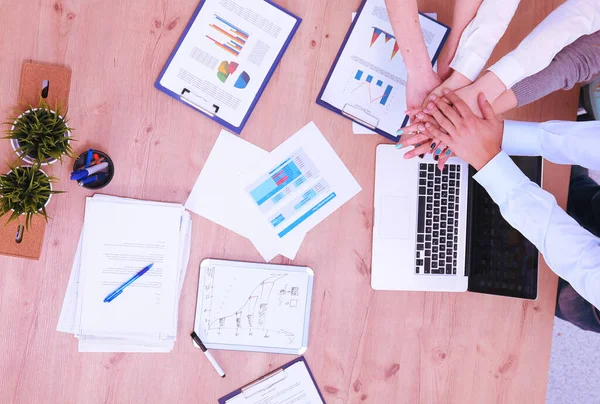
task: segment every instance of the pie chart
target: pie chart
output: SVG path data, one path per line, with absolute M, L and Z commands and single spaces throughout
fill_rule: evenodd
M 240 74 L 234 86 L 235 88 L 242 89 L 246 88 L 250 80 L 250 76 L 245 71 Z
M 230 75 L 231 74 L 235 73 L 236 69 L 238 68 L 238 64 L 234 62 L 232 62 L 222 61 L 218 69 L 217 76 L 221 82 L 225 83 Z

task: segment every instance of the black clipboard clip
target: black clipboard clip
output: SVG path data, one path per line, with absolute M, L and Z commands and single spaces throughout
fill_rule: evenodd
M 193 93 L 187 88 L 183 88 L 180 94 L 180 100 L 203 112 L 213 118 L 218 112 L 220 108 L 217 104 L 212 104 L 204 98 Z
M 281 368 L 241 388 L 241 392 L 245 398 L 249 398 L 265 390 L 268 390 L 276 384 L 286 379 L 287 375 L 285 369 Z
M 379 123 L 379 119 L 371 115 L 362 109 L 357 107 L 350 104 L 345 104 L 341 111 L 343 115 L 360 124 L 372 130 L 377 129 Z

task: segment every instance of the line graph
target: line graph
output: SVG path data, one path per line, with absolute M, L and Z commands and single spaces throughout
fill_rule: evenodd
M 379 103 L 385 107 L 394 87 L 390 85 L 384 86 L 383 80 L 377 80 L 375 81 L 373 76 L 369 74 L 365 74 L 362 70 L 358 70 L 354 76 L 354 80 L 360 84 L 350 91 L 351 94 L 360 94 L 360 91 L 364 91 L 369 103 Z
M 215 273 L 209 269 L 205 279 L 204 292 L 207 300 L 205 312 L 204 331 L 206 335 L 216 334 L 220 336 L 224 334 L 234 337 L 255 337 L 267 339 L 277 336 L 286 339 L 290 345 L 295 341 L 295 334 L 276 326 L 270 316 L 278 302 L 281 307 L 281 292 L 277 293 L 274 289 L 277 282 L 285 278 L 287 274 L 270 275 L 257 284 L 239 307 L 233 310 L 226 308 L 239 300 L 240 295 L 230 294 L 234 289 L 232 285 L 228 287 L 226 293 L 216 301 L 213 291 L 215 290 Z M 297 288 L 289 288 L 292 297 L 292 289 L 297 295 Z M 295 307 L 290 303 L 287 307 Z

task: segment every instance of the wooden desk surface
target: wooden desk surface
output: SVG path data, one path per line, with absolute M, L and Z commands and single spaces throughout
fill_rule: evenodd
M 315 99 L 350 23 L 350 13 L 358 8 L 359 0 L 281 0 L 281 4 L 305 20 L 244 131 L 242 137 L 269 151 L 313 119 L 363 187 L 363 191 L 308 235 L 294 263 L 312 266 L 316 271 L 310 342 L 306 356 L 328 403 L 544 403 L 552 332 L 556 279 L 546 266 L 541 267 L 539 300 L 532 302 L 474 294 L 375 292 L 369 287 L 375 148 L 384 138 L 352 134 L 350 122 L 316 105 Z M 92 146 L 107 151 L 115 161 L 117 173 L 106 194 L 184 203 L 221 128 L 216 124 L 154 89 L 153 84 L 197 4 L 197 0 L 163 1 L 125 1 L 27 0 L 0 3 L 0 112 L 5 118 L 16 102 L 22 61 L 29 59 L 71 66 L 73 72 L 69 111 L 77 134 L 76 152 Z M 198 350 L 194 349 L 187 336 L 193 324 L 199 262 L 206 257 L 246 260 L 262 260 L 249 241 L 202 218 L 194 216 L 193 248 L 180 305 L 179 338 L 172 354 L 78 354 L 75 338 L 55 331 L 83 219 L 85 196 L 92 195 L 68 180 L 69 164 L 54 166 L 51 171 L 62 179 L 58 187 L 69 192 L 53 198 L 42 258 L 37 262 L 0 257 L 0 402 L 5 403 L 161 403 L 192 402 L 213 403 L 219 397 L 292 359 L 285 356 L 228 352 L 214 352 L 229 376 L 222 381 Z M 522 3 L 511 26 L 493 56 L 493 62 L 517 44 L 561 0 L 532 0 Z M 575 119 L 577 94 L 561 92 L 511 115 L 524 120 Z M 545 184 L 565 204 L 569 169 L 546 165 Z M 437 11 L 442 22 L 451 24 L 452 1 L 427 0 L 420 3 L 421 11 Z M 9 141 L 0 141 L 0 160 L 13 159 Z

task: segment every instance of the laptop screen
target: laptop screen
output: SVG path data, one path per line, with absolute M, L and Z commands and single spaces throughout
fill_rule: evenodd
M 536 299 L 538 290 L 538 251 L 535 246 L 524 237 L 502 218 L 499 207 L 489 196 L 483 187 L 472 179 L 473 168 L 469 185 L 469 214 L 467 252 L 467 271 L 469 278 L 468 291 L 527 299 Z M 511 157 L 521 170 L 535 183 L 541 185 L 542 159 L 538 157 Z

